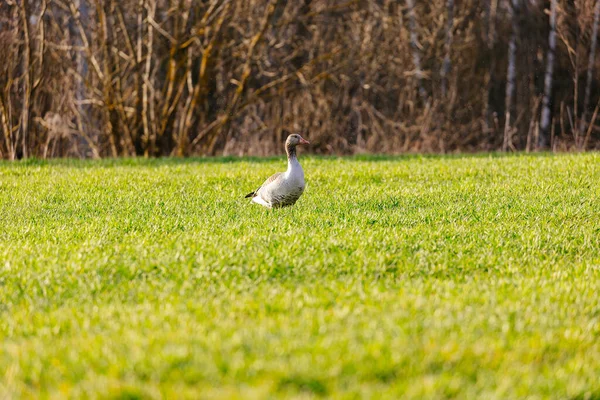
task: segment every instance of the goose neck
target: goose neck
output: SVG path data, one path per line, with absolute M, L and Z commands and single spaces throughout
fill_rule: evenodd
M 289 161 L 297 158 L 296 153 L 296 146 L 291 144 L 286 144 L 286 152 L 288 160 Z

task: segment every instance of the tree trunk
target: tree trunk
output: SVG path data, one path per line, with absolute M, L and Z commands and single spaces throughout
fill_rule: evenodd
M 418 27 L 414 7 L 414 0 L 406 0 L 406 4 L 408 13 L 410 37 L 410 43 L 412 50 L 413 61 L 415 69 L 415 76 L 417 80 L 417 86 L 419 94 L 424 104 L 427 103 L 427 94 L 423 86 L 422 81 L 423 75 L 421 65 L 421 61 L 420 46 L 418 42 Z
M 451 47 L 453 36 L 454 12 L 454 0 L 447 0 L 446 4 L 447 6 L 447 20 L 446 29 L 445 52 L 445 56 L 442 67 L 441 72 L 441 87 L 442 97 L 445 98 L 447 90 L 447 78 L 449 73 L 451 69 Z
M 544 81 L 544 89 L 543 102 L 540 125 L 540 133 L 537 145 L 541 150 L 548 146 L 548 136 L 550 132 L 551 110 L 552 91 L 553 79 L 554 60 L 556 44 L 556 22 L 557 0 L 551 0 L 550 20 L 549 45 L 547 54 L 545 78 Z
M 587 75 L 583 108 L 580 123 L 580 127 L 579 131 L 582 135 L 586 132 L 587 114 L 589 110 L 593 71 L 594 67 L 596 44 L 597 44 L 598 28 L 600 17 L 600 0 L 597 0 L 595 5 L 590 50 L 587 71 Z
M 156 134 L 156 117 L 154 107 L 154 97 L 153 86 L 154 82 L 151 81 L 151 77 L 152 61 L 154 57 L 153 49 L 154 43 L 154 29 L 151 23 L 147 23 L 146 46 L 146 52 L 144 70 L 142 81 L 142 112 L 143 138 L 142 142 L 144 147 L 144 156 L 147 157 L 153 154 L 153 147 L 151 144 Z M 156 12 L 156 2 L 152 1 L 148 6 L 147 11 L 147 20 L 154 19 Z
M 96 0 L 97 4 L 97 12 L 98 22 L 100 29 L 102 43 L 101 45 L 103 53 L 103 64 L 104 82 L 102 83 L 103 91 L 103 108 L 105 133 L 108 137 L 111 149 L 111 153 L 113 157 L 117 157 L 121 154 L 126 155 L 124 144 L 120 143 L 120 133 L 119 120 L 116 108 L 117 99 L 113 85 L 113 81 L 115 73 L 115 68 L 112 57 L 111 50 L 113 47 L 112 34 L 113 26 L 110 20 L 111 6 L 111 1 L 107 0 L 102 1 Z M 123 153 L 120 152 L 121 148 L 123 148 Z
M 505 124 L 503 146 L 503 151 L 507 151 L 513 147 L 512 142 L 511 113 L 515 89 L 516 67 L 517 39 L 519 35 L 519 25 L 518 21 L 519 15 L 520 0 L 512 0 L 511 3 L 510 17 L 512 26 L 512 30 L 508 48 L 508 58 L 507 75 L 505 99 Z
M 486 133 L 491 134 L 492 129 L 491 128 L 494 124 L 495 114 L 496 108 L 492 106 L 493 102 L 493 98 L 496 66 L 495 46 L 496 42 L 496 31 L 495 26 L 496 22 L 497 0 L 489 0 L 486 7 L 486 18 L 487 24 L 485 36 L 485 40 L 487 41 L 487 48 L 489 53 L 490 61 L 486 82 L 485 93 L 485 98 L 483 114 L 484 126 Z
M 85 128 L 83 124 L 88 118 L 87 117 L 89 106 L 82 104 L 86 96 L 85 84 L 88 72 L 88 62 L 86 54 L 87 48 L 85 50 L 86 42 L 81 35 L 81 31 L 78 29 L 76 17 L 85 25 L 89 20 L 88 6 L 85 0 L 78 0 L 76 4 L 78 12 L 78 16 L 71 10 L 71 19 L 69 25 L 70 36 L 74 38 L 74 45 L 81 50 L 75 51 L 75 60 L 77 74 L 75 94 L 75 108 L 77 112 L 76 121 L 77 128 L 81 131 Z M 77 147 L 83 150 L 84 156 L 91 147 L 88 143 L 83 132 L 80 132 Z M 96 141 L 95 133 L 89 138 L 92 142 Z
M 23 158 L 28 158 L 29 127 L 30 113 L 31 89 L 32 84 L 31 79 L 31 53 L 29 27 L 28 2 L 27 0 L 21 0 L 21 13 L 20 13 L 23 32 L 23 46 L 24 44 L 22 67 L 23 75 L 23 96 L 21 116 L 20 126 L 22 143 L 21 148 Z
M 144 154 L 144 121 L 141 120 L 145 114 L 143 110 L 144 107 L 143 102 L 144 101 L 143 94 L 143 80 L 144 68 L 142 47 L 144 43 L 144 21 L 145 17 L 144 13 L 145 7 L 145 0 L 138 0 L 136 30 L 136 67 L 135 72 L 136 102 L 136 110 L 134 126 L 135 131 L 134 142 L 136 155 L 140 156 Z M 149 49 L 147 53 L 151 53 Z

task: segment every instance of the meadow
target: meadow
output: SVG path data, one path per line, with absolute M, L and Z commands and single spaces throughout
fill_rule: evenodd
M 0 398 L 370 398 L 600 399 L 600 154 L 564 154 L 321 158 L 301 157 L 307 180 L 307 191 L 294 207 L 269 211 L 242 198 L 285 164 L 281 158 L 257 159 L 62 160 L 0 163 Z

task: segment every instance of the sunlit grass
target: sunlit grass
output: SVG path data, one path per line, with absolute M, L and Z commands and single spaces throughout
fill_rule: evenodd
M 272 173 L 286 168 L 283 160 L 131 160 L 94 162 L 72 161 L 0 163 L 0 397 L 247 398 L 306 396 L 417 398 L 589 398 L 600 397 L 600 155 L 570 155 L 374 158 L 302 158 L 308 189 L 293 209 L 267 210 L 242 198 Z

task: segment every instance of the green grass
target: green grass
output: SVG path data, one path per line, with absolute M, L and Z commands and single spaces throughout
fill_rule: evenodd
M 390 398 L 600 398 L 600 154 L 520 156 L 301 158 L 309 186 L 295 207 L 269 211 L 242 198 L 271 174 L 286 167 L 281 159 L 71 161 L 0 163 L 0 398 L 279 398 L 283 397 Z

